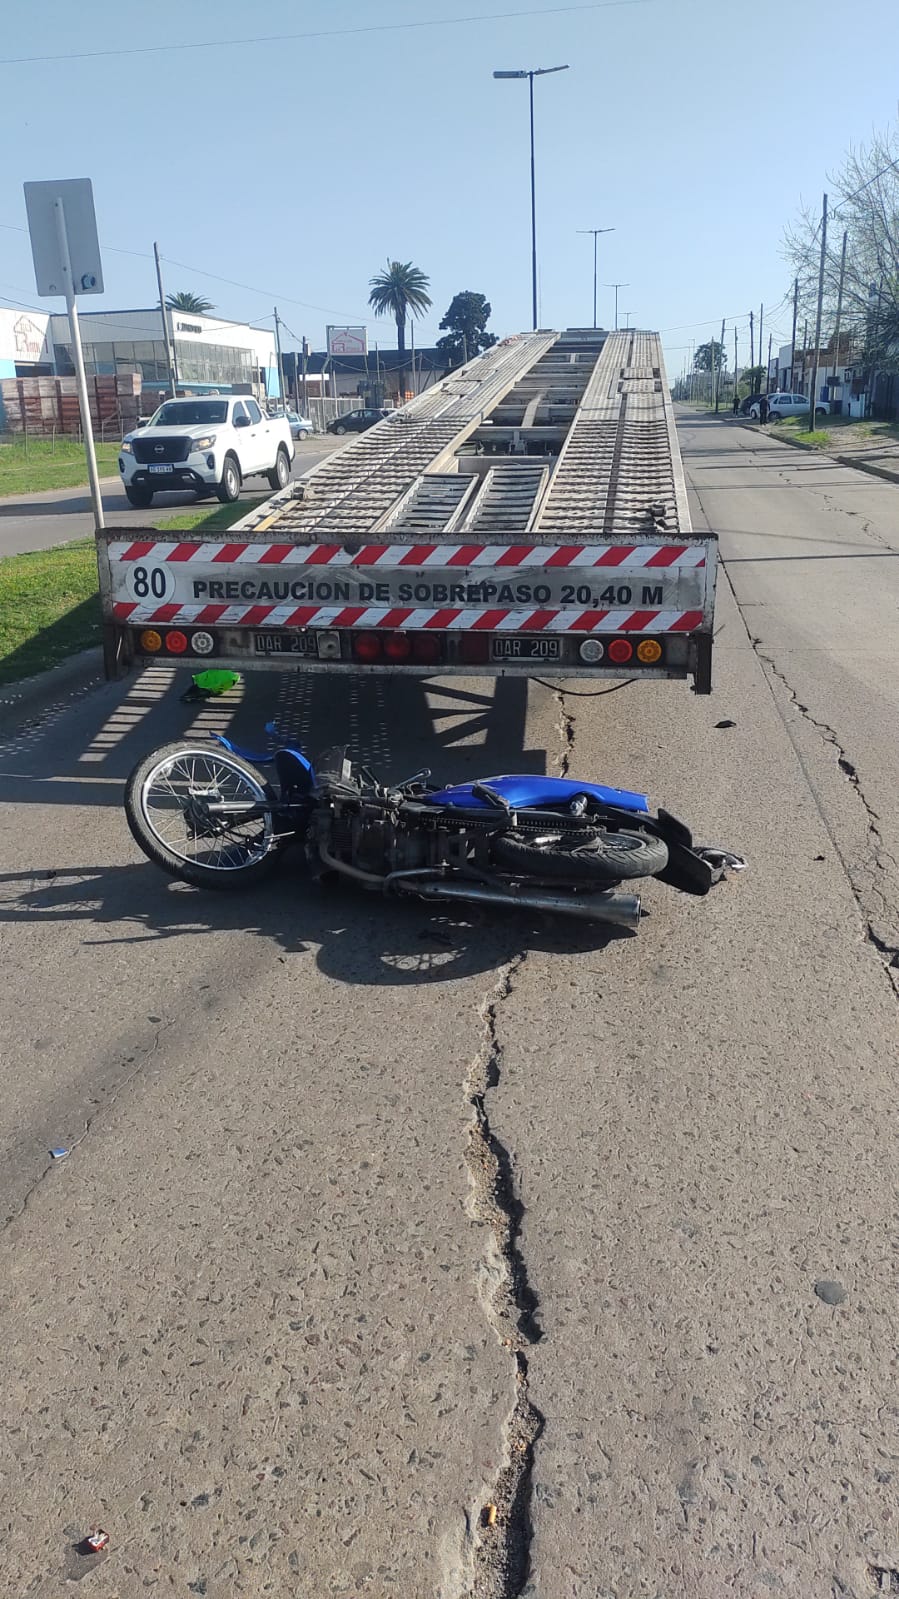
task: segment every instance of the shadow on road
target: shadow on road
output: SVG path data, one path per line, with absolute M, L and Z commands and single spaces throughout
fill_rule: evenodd
M 525 948 L 552 952 L 599 951 L 615 938 L 632 936 L 617 929 L 521 911 L 504 913 L 475 906 L 441 909 L 413 900 L 389 900 L 348 885 L 317 886 L 307 878 L 298 850 L 287 853 L 279 877 L 259 887 L 229 894 L 204 892 L 169 880 L 148 863 L 110 868 L 84 867 L 0 875 L 0 923 L 22 926 L 58 921 L 90 924 L 84 947 L 130 946 L 166 938 L 200 938 L 230 933 L 266 939 L 282 961 L 311 955 L 326 976 L 356 986 L 394 986 L 459 980 L 499 967 Z M 210 960 L 219 945 L 210 940 Z
M 249 674 L 236 692 L 202 704 L 182 704 L 181 697 L 191 675 L 170 665 L 152 666 L 123 683 L 107 684 L 74 705 L 58 707 L 0 744 L 0 772 L 8 798 L 16 803 L 121 806 L 123 783 L 136 762 L 154 747 L 187 736 L 205 738 L 220 732 L 256 750 L 266 746 L 265 724 L 275 721 L 281 741 L 293 742 L 312 755 L 339 742 L 347 744 L 354 759 L 363 761 L 380 775 L 398 780 L 428 766 L 439 783 L 510 770 L 545 772 L 546 751 L 525 749 L 528 688 L 526 679 L 430 679 L 356 675 L 332 678 L 302 672 Z

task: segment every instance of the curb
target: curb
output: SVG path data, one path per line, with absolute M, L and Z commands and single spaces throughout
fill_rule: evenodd
M 894 471 L 867 461 L 861 461 L 850 455 L 837 454 L 829 450 L 812 445 L 785 434 L 767 432 L 765 436 L 778 442 L 787 443 L 793 448 L 815 455 L 824 460 L 828 459 L 849 468 L 877 477 L 882 480 L 899 485 L 899 467 Z M 756 428 L 758 424 L 743 421 L 741 425 L 748 428 Z
M 49 710 L 83 695 L 104 682 L 102 648 L 93 647 L 69 658 L 44 673 L 0 687 L 0 734 L 8 736 L 37 721 Z

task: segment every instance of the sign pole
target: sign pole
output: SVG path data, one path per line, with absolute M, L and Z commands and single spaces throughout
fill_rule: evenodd
M 63 199 L 58 197 L 54 201 L 55 220 L 64 280 L 64 286 L 81 413 L 85 452 L 95 520 L 95 529 L 99 531 L 105 528 L 104 514 L 97 465 L 90 409 L 70 255 Z

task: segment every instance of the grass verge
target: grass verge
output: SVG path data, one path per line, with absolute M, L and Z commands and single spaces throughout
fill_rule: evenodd
M 79 441 L 69 438 L 45 439 L 18 438 L 0 444 L 0 497 L 26 494 L 61 488 L 87 486 L 87 472 L 84 448 Z M 115 442 L 96 445 L 98 468 L 101 477 L 117 475 L 119 444 Z
M 188 507 L 183 511 L 156 522 L 157 529 L 164 532 L 200 530 L 211 533 L 224 530 L 230 527 L 257 505 L 259 501 L 246 499 L 211 509 L 207 506 Z
M 52 549 L 7 557 L 0 561 L 0 686 L 33 676 L 58 664 L 69 655 L 101 643 L 101 624 L 94 539 L 85 539 Z
M 0 686 L 44 672 L 72 654 L 99 644 L 102 638 L 95 542 L 91 537 L 41 551 L 5 557 L 0 562 Z M 162 532 L 205 530 L 212 533 L 228 528 L 249 510 L 254 501 L 238 501 L 230 505 L 193 507 L 157 524 Z

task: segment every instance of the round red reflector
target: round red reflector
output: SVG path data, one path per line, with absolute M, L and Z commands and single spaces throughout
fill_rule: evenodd
M 354 653 L 357 659 L 364 661 L 374 661 L 380 659 L 382 652 L 382 640 L 376 632 L 361 632 L 353 637 Z
M 391 660 L 405 660 L 410 657 L 412 648 L 411 641 L 407 634 L 399 632 L 388 634 L 384 642 L 384 652 L 386 657 Z
M 413 651 L 413 657 L 418 663 L 430 664 L 439 662 L 441 658 L 442 646 L 440 634 L 420 632 L 413 635 L 412 645 Z
M 165 646 L 168 652 L 176 654 L 182 654 L 186 652 L 188 648 L 188 640 L 186 634 L 179 630 L 172 630 L 167 633 L 165 637 Z
M 633 655 L 633 645 L 629 640 L 622 638 L 616 638 L 608 645 L 607 656 L 613 663 L 620 664 L 630 661 Z

